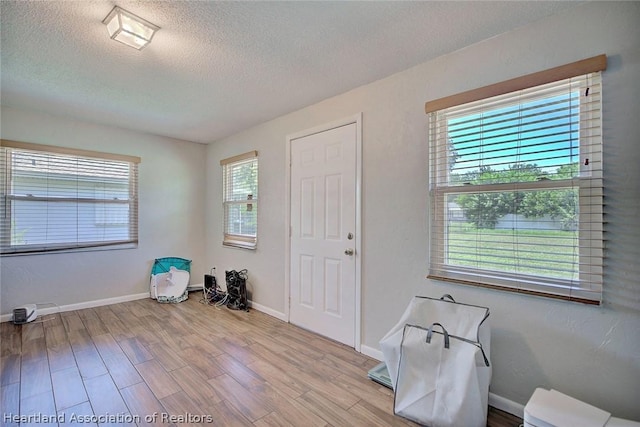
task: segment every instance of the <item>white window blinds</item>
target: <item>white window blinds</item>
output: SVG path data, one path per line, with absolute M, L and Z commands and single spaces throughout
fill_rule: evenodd
M 600 71 L 441 109 L 430 113 L 429 138 L 430 143 L 431 245 L 429 277 L 468 284 L 506 289 L 592 303 L 601 302 L 603 259 L 603 199 Z
M 140 158 L 124 156 L 3 140 L 0 149 L 0 180 L 2 221 L 0 225 L 1 254 L 22 254 L 121 246 L 126 247 L 135 246 L 138 241 L 138 175 L 137 168 Z
M 253 151 L 220 161 L 223 168 L 223 197 L 224 219 L 224 233 L 223 244 L 227 246 L 241 247 L 247 249 L 256 249 L 257 239 L 258 197 L 258 162 L 257 151 Z

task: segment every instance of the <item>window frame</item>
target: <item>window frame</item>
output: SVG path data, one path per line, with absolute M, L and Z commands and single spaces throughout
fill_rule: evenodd
M 223 229 L 223 246 L 252 250 L 257 249 L 258 233 L 258 204 L 259 198 L 258 194 L 259 170 L 258 152 L 254 150 L 249 152 L 221 160 L 220 164 L 222 168 Z M 234 168 L 248 163 L 255 163 L 256 174 L 255 179 L 255 184 L 256 194 L 251 194 L 247 200 L 230 200 L 229 190 L 233 190 L 229 181 Z M 228 233 L 229 228 L 229 209 L 235 206 L 249 206 L 256 211 L 256 228 L 255 235 L 248 234 Z
M 476 184 L 457 186 L 441 184 L 438 179 L 446 174 L 441 168 L 449 168 L 450 161 L 447 157 L 448 150 L 431 151 L 430 184 L 431 212 L 429 217 L 431 234 L 430 264 L 428 278 L 475 286 L 492 288 L 592 304 L 601 304 L 602 294 L 603 243 L 602 226 L 602 181 L 601 170 L 596 177 L 581 173 L 581 177 L 572 179 L 496 184 Z M 583 288 L 575 285 L 575 281 L 554 280 L 535 275 L 528 275 L 520 273 L 507 273 L 489 269 L 460 268 L 446 262 L 446 246 L 448 219 L 447 195 L 484 192 L 505 191 L 547 190 L 555 188 L 577 188 L 581 212 L 580 217 L 592 214 L 595 219 L 599 216 L 600 228 L 593 233 L 579 229 L 578 248 L 580 252 L 579 256 L 591 259 L 592 253 L 600 253 L 594 256 L 595 262 L 579 266 L 581 279 L 585 270 L 585 277 L 599 275 L 599 283 L 591 283 Z M 429 145 L 435 144 L 437 130 L 434 121 L 439 111 L 508 94 L 528 90 L 550 83 L 606 70 L 606 55 L 600 55 L 595 57 L 466 92 L 425 103 L 425 112 L 430 116 L 429 135 Z M 598 181 L 600 186 L 595 190 L 600 192 L 600 206 L 592 212 L 583 212 L 582 199 L 592 197 L 592 183 Z M 594 238 L 599 240 L 599 245 L 583 246 L 583 242 Z M 516 285 L 516 281 L 523 282 Z
M 2 214 L 0 218 L 0 252 L 2 256 L 9 256 L 103 250 L 136 248 L 138 244 L 138 164 L 142 161 L 139 157 L 56 146 L 8 140 L 0 139 L 1 168 L 0 188 L 2 192 L 0 196 Z M 68 197 L 52 196 L 33 196 L 29 194 L 15 194 L 12 188 L 14 168 L 12 164 L 12 154 L 14 150 L 18 152 L 30 152 L 46 156 L 60 156 L 70 159 L 85 159 L 92 161 L 126 163 L 129 169 L 127 177 L 128 196 L 126 200 L 110 199 L 95 197 L 81 197 L 77 194 Z M 96 209 L 100 204 L 127 205 L 129 218 L 128 225 L 128 239 L 108 239 L 84 241 L 76 237 L 73 241 L 59 241 L 18 245 L 12 243 L 13 228 L 12 221 L 13 204 L 18 201 L 40 202 L 44 204 L 65 202 L 64 203 L 93 205 L 90 216 L 86 218 L 88 223 L 93 223 L 97 227 L 102 227 L 95 222 L 96 218 Z M 77 227 L 78 216 L 72 221 L 63 223 L 61 227 L 67 227 L 75 222 Z M 107 177 L 98 175 L 96 182 Z M 52 184 L 51 189 L 57 189 Z

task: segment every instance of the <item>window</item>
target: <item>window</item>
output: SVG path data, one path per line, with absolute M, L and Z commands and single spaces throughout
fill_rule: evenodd
M 600 72 L 606 64 L 606 56 L 598 57 L 597 71 L 560 80 L 556 69 L 507 82 L 494 96 L 487 96 L 497 85 L 430 103 L 426 107 L 429 114 L 431 223 L 431 244 L 429 277 L 438 279 L 598 304 L 601 300 L 603 254 L 601 121 L 600 116 L 601 97 Z M 515 83 L 524 86 L 515 91 L 502 89 Z M 560 68 L 573 74 L 572 64 Z M 471 102 L 457 102 L 465 97 Z M 530 84 L 538 79 L 543 83 Z
M 231 246 L 255 250 L 257 241 L 258 190 L 258 159 L 256 150 L 220 161 L 223 168 L 223 195 L 224 217 L 224 234 L 223 245 Z
M 134 247 L 138 241 L 138 174 L 137 169 L 140 158 L 3 140 L 0 149 L 0 173 L 1 206 L 0 241 L 2 254 L 23 254 L 111 247 Z

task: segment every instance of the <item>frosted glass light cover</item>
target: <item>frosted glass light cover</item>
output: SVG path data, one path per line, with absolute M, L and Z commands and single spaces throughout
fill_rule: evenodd
M 146 46 L 151 40 L 159 27 L 127 11 L 116 6 L 103 21 L 106 26 L 111 38 L 136 49 L 140 50 Z

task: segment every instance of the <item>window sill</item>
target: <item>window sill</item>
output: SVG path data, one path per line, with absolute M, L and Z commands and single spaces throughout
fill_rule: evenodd
M 88 247 L 68 248 L 37 248 L 29 249 L 19 252 L 4 252 L 0 253 L 1 257 L 25 256 L 36 255 L 59 254 L 86 252 L 95 252 L 130 249 L 138 249 L 138 242 L 134 243 L 125 243 L 114 245 Z
M 549 286 L 546 290 L 544 286 L 525 286 L 524 282 L 519 286 L 512 286 L 501 284 L 493 283 L 457 278 L 450 276 L 428 274 L 427 279 L 458 284 L 463 285 L 521 294 L 579 303 L 598 306 L 602 305 L 602 295 L 601 291 L 596 292 L 582 289 L 556 286 Z
M 250 250 L 256 250 L 257 246 L 257 244 L 256 243 L 252 243 L 233 241 L 224 241 L 222 246 L 241 249 Z

